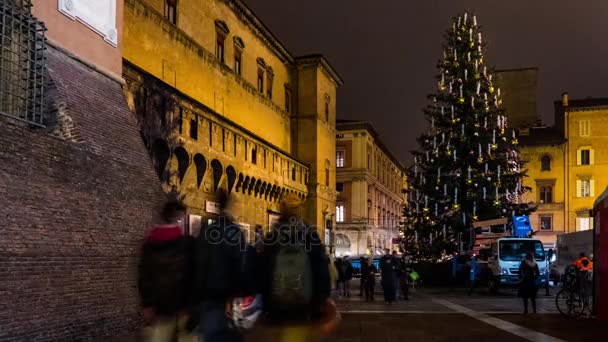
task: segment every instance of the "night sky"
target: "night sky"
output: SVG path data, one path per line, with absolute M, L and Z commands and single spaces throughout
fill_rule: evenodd
M 451 18 L 465 10 L 475 12 L 482 27 L 486 48 L 486 63 L 499 69 L 539 67 L 539 112 L 546 124 L 553 124 L 553 101 L 560 99 L 561 93 L 567 91 L 571 98 L 608 97 L 608 0 L 577 1 L 567 0 L 513 0 L 505 1 L 481 0 L 244 0 L 291 53 L 297 56 L 312 53 L 323 53 L 345 81 L 338 94 L 338 118 L 369 120 L 375 126 L 382 139 L 402 162 L 409 164 L 411 158 L 409 151 L 416 147 L 415 137 L 427 127 L 421 109 L 425 106 L 427 94 L 436 90 L 436 64 L 442 53 L 443 32 L 451 25 Z

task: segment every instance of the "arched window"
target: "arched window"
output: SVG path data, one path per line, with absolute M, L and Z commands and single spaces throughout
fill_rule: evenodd
M 551 157 L 547 155 L 546 155 L 541 158 L 541 171 L 550 171 L 551 167 Z

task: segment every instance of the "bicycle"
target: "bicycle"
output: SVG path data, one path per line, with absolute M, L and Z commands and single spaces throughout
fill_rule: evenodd
M 589 308 L 589 301 L 590 297 L 588 292 L 583 290 L 581 275 L 578 269 L 575 266 L 571 265 L 566 267 L 562 279 L 562 289 L 557 294 L 555 300 L 558 311 L 565 317 L 574 319 L 582 316 Z

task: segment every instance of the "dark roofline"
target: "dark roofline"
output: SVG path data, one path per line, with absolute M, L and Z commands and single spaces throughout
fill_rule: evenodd
M 334 81 L 338 86 L 343 86 L 344 82 L 335 69 L 331 65 L 324 55 L 320 54 L 312 54 L 296 57 L 296 65 L 305 65 L 312 64 L 316 63 L 321 65 L 326 72 L 331 76 Z
M 258 17 L 243 1 L 239 0 L 225 0 L 230 4 L 234 5 L 236 10 L 238 10 L 245 20 L 255 28 L 259 31 L 262 36 L 267 39 L 272 48 L 274 48 L 279 55 L 290 63 L 294 63 L 295 60 L 293 56 L 288 50 L 280 41 L 266 26 Z
M 522 71 L 533 70 L 537 71 L 540 69 L 537 67 L 524 67 L 526 68 L 521 68 L 503 69 L 497 69 L 494 71 L 495 73 L 504 72 L 509 72 Z
M 389 158 L 393 163 L 399 167 L 402 172 L 406 172 L 406 168 L 403 165 L 391 152 L 386 146 L 381 139 L 379 135 L 370 122 L 366 121 L 346 120 L 337 120 L 336 127 L 338 131 L 359 130 L 366 130 L 374 138 L 375 142 L 380 148 Z
M 585 108 L 608 107 L 608 97 L 598 98 L 593 98 L 589 98 L 581 99 L 569 99 L 567 108 L 578 108 L 576 109 Z M 565 108 L 562 104 L 562 100 L 558 100 L 554 101 L 556 108 Z

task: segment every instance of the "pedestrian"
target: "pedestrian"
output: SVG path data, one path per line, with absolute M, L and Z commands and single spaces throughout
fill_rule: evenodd
M 520 284 L 519 293 L 523 299 L 524 307 L 524 314 L 528 314 L 528 298 L 532 305 L 533 313 L 536 313 L 536 298 L 537 288 L 536 281 L 540 274 L 539 268 L 532 253 L 528 252 L 519 267 L 519 280 Z
M 402 272 L 400 273 L 399 286 L 400 284 L 401 294 L 403 300 L 409 300 L 409 279 L 411 270 L 408 268 L 404 261 L 401 262 Z
M 279 341 L 289 342 L 294 341 L 308 341 L 323 330 L 330 331 L 334 325 L 337 314 L 334 303 L 330 298 L 330 274 L 326 254 L 318 234 L 315 229 L 305 225 L 298 215 L 298 210 L 300 202 L 297 196 L 288 194 L 281 204 L 281 215 L 278 222 L 272 228 L 265 238 L 264 259 L 264 268 L 262 292 L 269 324 L 276 326 L 280 331 Z M 333 317 L 326 316 L 329 312 Z
M 402 264 L 400 259 L 398 256 L 397 251 L 394 250 L 392 253 L 393 261 L 395 264 L 395 298 L 397 301 L 400 297 L 400 280 L 402 272 Z
M 330 255 L 329 257 L 328 255 L 328 265 L 330 277 L 330 291 L 332 292 L 337 289 L 336 288 L 338 279 L 338 270 L 336 269 L 334 257 Z
M 153 227 L 148 233 L 143 244 L 138 271 L 138 287 L 143 310 L 144 321 L 148 326 L 144 331 L 144 340 L 158 342 L 191 341 L 193 337 L 188 328 L 192 329 L 196 324 L 196 318 L 190 317 L 192 298 L 192 288 L 194 273 L 195 247 L 194 238 L 185 235 L 180 223 L 185 217 L 185 208 L 182 203 L 175 199 L 167 202 L 162 211 L 163 224 Z
M 373 261 L 370 257 L 369 259 L 365 260 L 365 267 L 362 266 L 361 278 L 364 283 L 365 289 L 365 301 L 374 301 L 374 297 L 376 278 L 377 269 L 375 265 L 374 266 Z
M 395 301 L 396 287 L 396 265 L 395 261 L 393 257 L 388 250 L 387 250 L 385 255 L 380 259 L 381 278 L 381 284 L 383 288 L 384 298 L 386 304 L 391 304 Z
M 591 295 L 592 291 L 593 281 L 593 264 L 591 260 L 586 257 L 585 253 L 580 253 L 579 258 L 575 261 L 574 265 L 578 271 L 578 277 L 580 290 L 582 298 L 586 307 L 589 308 L 589 299 Z
M 360 281 L 360 292 L 359 296 L 362 297 L 364 296 L 365 288 L 365 279 L 363 276 L 363 274 L 368 265 L 367 262 L 366 258 L 362 255 L 359 259 L 359 263 L 360 267 L 359 269 Z
M 346 254 L 342 259 L 340 263 L 340 268 L 338 269 L 339 273 L 339 279 L 341 295 L 349 299 L 351 294 L 350 287 L 350 280 L 352 280 L 353 274 L 353 266 Z
M 197 258 L 197 293 L 200 297 L 200 319 L 199 332 L 205 342 L 241 342 L 243 338 L 240 332 L 229 318 L 228 311 L 231 311 L 235 299 L 254 294 L 256 286 L 255 282 L 245 275 L 252 274 L 251 267 L 257 263 L 250 260 L 245 263 L 245 256 L 257 255 L 254 250 L 247 248 L 245 238 L 239 225 L 234 223 L 230 210 L 230 199 L 224 190 L 219 190 L 215 195 L 219 205 L 220 213 L 216 223 L 205 227 L 203 232 L 199 235 L 199 244 Z M 245 264 L 249 265 L 247 270 L 243 269 Z
M 342 258 L 337 257 L 339 258 L 335 258 L 334 265 L 337 271 L 336 286 L 338 297 L 339 299 L 342 295 L 342 279 L 341 272 Z

